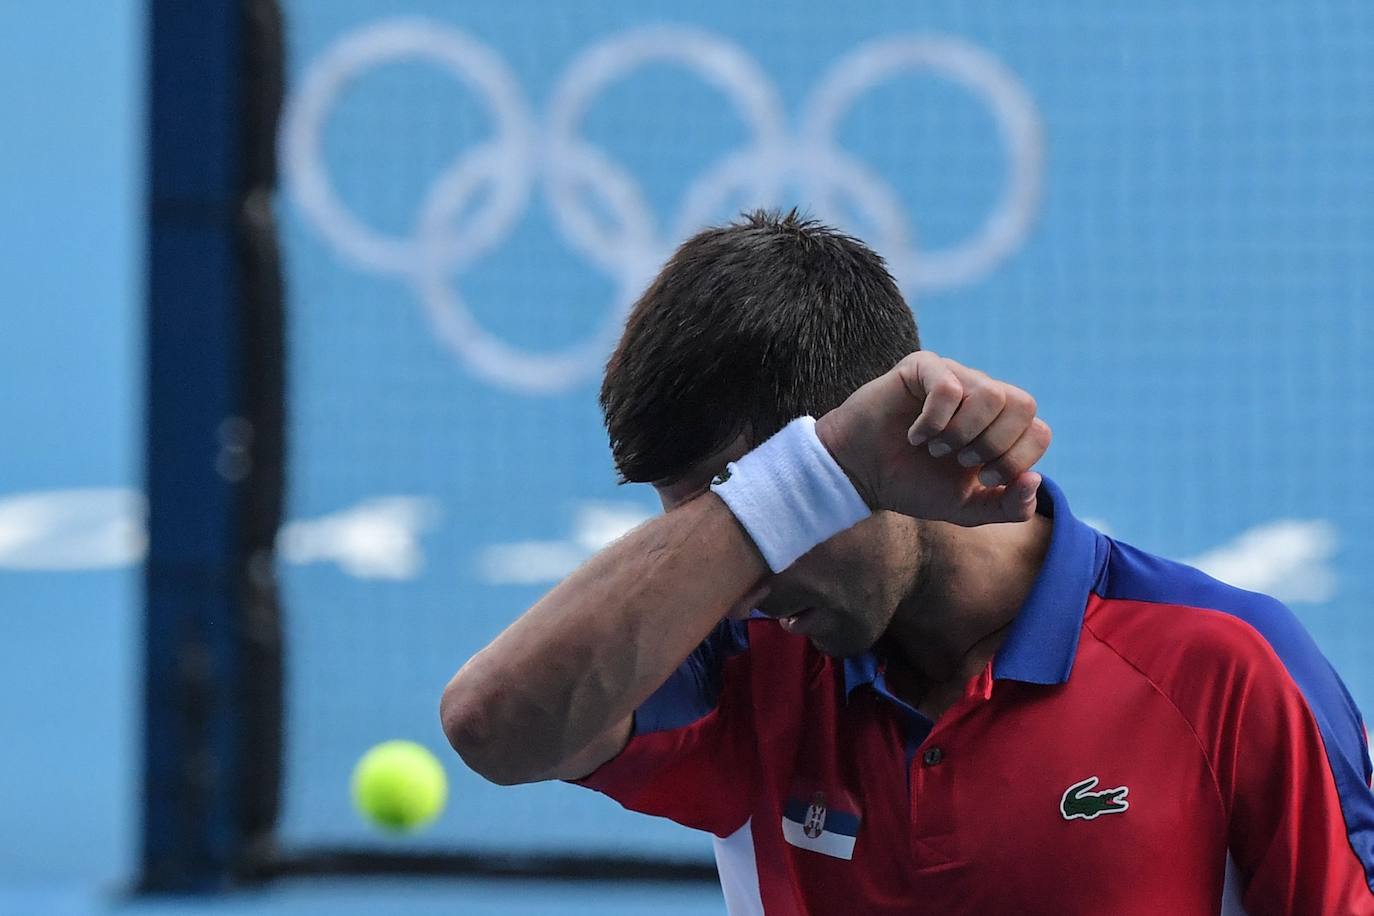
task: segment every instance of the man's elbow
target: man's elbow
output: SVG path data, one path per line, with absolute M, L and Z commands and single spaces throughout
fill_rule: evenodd
M 440 718 L 444 733 L 451 746 L 469 768 L 490 782 L 506 786 L 538 781 L 541 777 L 520 766 L 518 752 L 502 735 L 497 722 L 499 716 L 494 703 L 467 688 L 460 677 L 456 677 L 445 688 L 440 703 Z

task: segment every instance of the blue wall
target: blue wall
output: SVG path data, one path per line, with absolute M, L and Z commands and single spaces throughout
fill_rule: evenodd
M 1191 4 L 873 2 L 835 16 L 833 4 L 800 4 L 785 22 L 763 4 L 650 2 L 578 4 L 406 2 L 407 23 L 381 0 L 289 0 L 289 63 L 295 89 L 321 88 L 317 123 L 303 93 L 292 98 L 282 214 L 291 300 L 292 480 L 282 568 L 288 611 L 288 742 L 283 834 L 288 843 L 381 842 L 349 809 L 345 783 L 355 757 L 375 741 L 409 736 L 443 750 L 434 712 L 439 689 L 454 668 L 593 547 L 655 508 L 650 492 L 615 487 L 593 395 L 605 329 L 684 230 L 692 188 L 721 190 L 702 218 L 720 218 L 747 202 L 803 205 L 865 237 L 894 263 L 930 345 L 1034 391 L 1058 436 L 1046 465 L 1084 514 L 1131 542 L 1281 592 L 1309 625 L 1367 712 L 1374 708 L 1372 496 L 1362 479 L 1374 460 L 1374 350 L 1368 304 L 1374 277 L 1374 127 L 1367 101 L 1374 78 L 1374 8 L 1356 0 L 1298 4 Z M 0 880 L 121 879 L 136 845 L 138 554 L 82 535 L 136 526 L 140 465 L 142 9 L 125 2 L 0 6 L 3 139 L 0 152 L 0 540 L 0 733 L 16 737 L 0 763 L 0 797 L 8 816 Z M 454 764 L 451 808 L 418 845 L 702 851 L 702 839 L 563 785 L 496 790 Z M 649 62 L 594 92 L 560 145 L 555 112 L 591 48 L 614 38 L 680 54 L 679 63 Z M 926 36 L 895 51 L 926 62 L 839 107 L 829 153 L 805 127 L 833 88 L 886 58 L 874 43 Z M 984 260 L 952 261 L 995 208 L 1018 164 L 1029 183 L 1004 245 L 972 246 Z M 49 532 L 22 551 L 4 540 L 34 504 Z M 684 70 L 680 61 L 721 60 L 729 72 L 714 84 Z M 581 192 L 560 193 L 559 169 L 582 161 Z M 735 86 L 759 123 L 738 117 L 719 85 Z M 745 187 L 707 178 L 721 162 L 735 161 Z M 381 46 L 429 56 L 369 64 Z M 680 28 L 662 40 L 632 30 L 667 22 Z M 1009 143 L 982 92 L 1005 105 Z M 330 209 L 321 177 L 359 224 Z M 490 160 L 471 154 L 504 135 Z M 81 571 L 35 571 L 60 560 Z
M 0 370 L 0 501 L 25 492 L 141 486 L 141 275 L 143 10 L 137 0 L 104 3 L 0 5 L 0 32 L 7 38 L 0 60 L 0 123 L 5 124 L 0 157 Z M 6 812 L 0 880 L 39 881 L 74 878 L 108 881 L 127 875 L 134 850 L 139 582 L 135 569 L 126 566 L 69 573 L 15 571 L 0 564 L 0 734 L 6 735 L 6 752 L 0 759 L 0 805 Z

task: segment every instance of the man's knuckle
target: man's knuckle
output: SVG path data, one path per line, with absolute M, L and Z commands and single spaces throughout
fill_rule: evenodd
M 1032 395 L 1024 390 L 1009 385 L 1005 393 L 1007 405 L 1026 415 L 1034 416 L 1038 408 L 1037 403 Z
M 1006 406 L 1005 392 L 998 386 L 980 383 L 968 390 L 965 395 L 967 401 L 991 412 L 994 417 Z
M 932 393 L 942 397 L 952 399 L 964 397 L 964 388 L 957 378 L 952 375 L 944 375 L 936 381 L 932 387 Z

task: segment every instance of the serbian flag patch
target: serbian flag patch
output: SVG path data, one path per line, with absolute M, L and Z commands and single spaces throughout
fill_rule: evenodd
M 860 815 L 852 804 L 846 796 L 829 799 L 826 792 L 818 791 L 805 798 L 789 797 L 783 812 L 782 830 L 785 841 L 796 847 L 847 861 L 852 858 L 860 821 Z

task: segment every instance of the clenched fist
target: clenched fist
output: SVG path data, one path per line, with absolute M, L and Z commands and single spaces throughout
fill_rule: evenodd
M 894 511 L 917 518 L 945 521 L 967 526 L 1028 520 L 1033 514 L 1041 475 L 1029 470 L 1045 453 L 1052 435 L 1047 423 L 1037 417 L 1035 400 L 1026 392 L 926 350 L 909 354 L 891 370 L 855 391 L 845 402 L 816 421 L 816 433 L 872 509 Z

